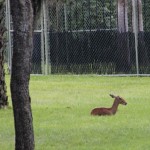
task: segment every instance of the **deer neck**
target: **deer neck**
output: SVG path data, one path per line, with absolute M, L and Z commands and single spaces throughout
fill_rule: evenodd
M 111 108 L 112 114 L 115 114 L 117 111 L 119 103 L 115 100 L 114 101 L 114 102 Z

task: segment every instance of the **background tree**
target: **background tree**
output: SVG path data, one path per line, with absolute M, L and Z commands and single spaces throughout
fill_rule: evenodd
M 8 100 L 6 87 L 5 78 L 4 62 L 4 53 L 5 45 L 4 38 L 4 34 L 6 30 L 5 25 L 5 20 L 4 15 L 5 17 L 4 13 L 5 3 L 4 5 L 5 0 L 1 0 L 0 3 L 0 108 L 4 108 L 4 107 L 8 106 Z
M 29 85 L 31 66 L 31 58 L 33 46 L 33 10 L 32 1 L 30 0 L 10 0 L 11 12 L 13 23 L 13 30 L 14 28 L 13 37 L 13 53 L 12 64 L 11 85 L 11 92 L 13 108 L 15 125 L 15 149 L 18 150 L 33 150 L 34 148 L 34 139 L 33 124 L 30 99 L 29 90 Z
M 118 57 L 117 70 L 121 72 L 128 72 L 130 69 L 130 56 L 129 43 L 128 26 L 128 5 L 127 0 L 118 0 Z
M 49 6 L 50 4 L 50 13 L 51 15 L 56 17 L 51 17 L 51 19 L 49 21 L 50 28 L 56 30 L 63 31 L 65 28 L 66 30 L 65 25 L 66 25 L 68 30 L 79 30 L 100 29 L 104 29 L 115 28 L 116 26 L 116 14 L 115 16 L 116 10 L 115 12 L 116 6 L 116 1 L 113 2 L 109 0 L 102 1 L 98 0 L 87 0 L 83 1 L 79 0 L 65 0 L 67 1 L 59 0 L 52 0 L 54 1 L 50 1 Z M 66 16 L 62 16 L 64 15 L 64 12 Z M 65 18 L 66 20 L 63 19 Z

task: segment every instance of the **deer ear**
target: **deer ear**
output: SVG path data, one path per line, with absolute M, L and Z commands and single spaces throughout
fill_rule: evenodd
M 117 97 L 111 94 L 108 94 L 113 98 Z

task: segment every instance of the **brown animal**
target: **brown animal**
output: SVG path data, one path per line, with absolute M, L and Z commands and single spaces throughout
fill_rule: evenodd
M 119 104 L 126 105 L 127 105 L 127 103 L 124 99 L 119 96 L 115 96 L 111 94 L 109 95 L 113 98 L 115 98 L 114 101 L 113 105 L 111 106 L 113 107 L 107 108 L 102 107 L 100 108 L 95 108 L 91 111 L 91 115 L 99 115 L 97 116 L 106 115 L 115 115 L 117 111 L 117 109 L 119 105 Z

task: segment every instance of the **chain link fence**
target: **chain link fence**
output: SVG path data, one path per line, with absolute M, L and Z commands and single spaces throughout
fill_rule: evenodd
M 90 74 L 113 75 L 120 74 L 133 75 L 137 74 L 144 75 L 150 74 L 150 20 L 149 22 L 150 11 L 149 7 L 150 1 L 146 0 L 142 1 L 142 5 L 140 4 L 141 0 L 134 1 L 126 0 L 124 5 L 115 0 L 86 0 L 82 1 L 78 0 L 67 0 L 65 4 L 60 1 L 54 1 L 49 4 L 43 3 L 41 18 L 39 22 L 38 30 L 36 30 L 34 34 L 33 65 L 32 73 L 53 74 L 65 74 L 69 73 L 74 74 Z M 121 13 L 125 14 L 119 18 Z M 124 27 L 125 31 L 121 28 Z
M 35 74 L 42 74 L 42 61 L 45 59 L 42 59 L 42 58 L 44 51 L 43 34 L 43 29 L 44 31 L 42 24 L 42 13 L 41 15 L 37 21 L 37 23 L 34 30 L 33 39 L 34 49 L 33 47 L 32 64 L 32 73 Z M 6 26 L 8 30 L 7 31 L 7 37 L 8 41 L 7 42 L 6 55 L 6 61 L 8 73 L 12 72 L 11 71 L 12 60 L 13 46 L 13 24 L 10 11 L 10 4 L 9 0 L 6 0 L 5 3 L 6 10 L 5 14 L 6 22 Z
M 73 1 L 69 0 L 64 4 L 60 2 L 52 4 L 49 8 L 49 47 L 50 45 L 49 54 L 50 52 L 49 62 L 51 66 L 51 73 L 61 73 L 84 74 L 88 74 L 90 73 L 99 74 L 150 74 L 150 68 L 149 64 L 150 60 L 149 37 L 150 39 L 149 27 L 150 27 L 148 18 L 150 14 L 149 5 L 150 1 L 146 0 L 142 1 L 142 5 L 140 6 L 140 2 L 136 3 L 136 8 L 140 8 L 142 6 L 142 12 L 137 12 L 141 9 L 137 9 L 136 16 L 138 21 L 140 20 L 140 15 L 142 15 L 143 26 L 144 30 L 138 30 L 138 34 L 137 43 L 138 41 L 137 49 L 138 51 L 136 53 L 135 33 L 133 30 L 133 13 L 132 2 L 128 0 L 128 5 L 123 8 L 127 7 L 128 11 L 127 13 L 128 17 L 126 22 L 128 23 L 128 29 L 126 29 L 126 32 L 119 32 L 118 29 L 118 15 L 117 15 L 119 7 L 116 0 L 102 0 L 104 1 L 94 0 L 81 1 L 77 0 Z

